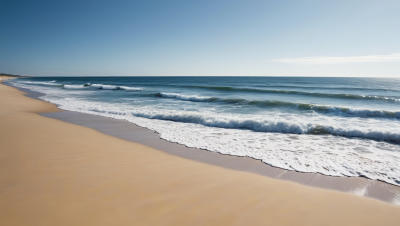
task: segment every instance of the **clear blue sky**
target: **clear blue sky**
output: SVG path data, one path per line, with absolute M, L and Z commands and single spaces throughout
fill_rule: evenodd
M 166 0 L 115 1 L 53 0 L 49 1 L 31 0 L 24 1 L 12 0 L 0 0 L 0 72 L 15 74 L 38 76 L 377 76 L 400 76 L 400 0 L 383 0 L 375 1 L 363 0 L 267 1 L 245 0 L 241 1 L 231 0 L 172 1 Z

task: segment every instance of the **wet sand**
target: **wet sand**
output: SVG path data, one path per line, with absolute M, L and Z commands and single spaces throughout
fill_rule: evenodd
M 102 123 L 90 122 L 94 125 L 104 126 L 105 130 L 101 132 L 100 128 L 93 129 L 36 114 L 60 111 L 53 104 L 23 96 L 23 92 L 0 84 L 0 225 L 250 225 L 397 225 L 400 219 L 400 207 L 376 200 L 345 193 L 306 186 L 291 182 L 266 177 L 258 174 L 229 169 L 228 165 L 247 165 L 243 170 L 260 167 L 251 159 L 226 156 L 201 150 L 203 154 L 191 154 L 196 161 L 176 156 L 178 152 L 184 155 L 185 150 L 182 145 L 172 144 L 161 151 L 151 147 L 129 141 L 127 139 L 139 139 L 163 147 L 169 142 L 161 140 L 152 132 L 139 127 L 133 129 L 126 123 L 101 117 Z M 125 128 L 127 132 L 136 131 L 124 140 L 104 133 L 113 125 L 121 132 Z M 224 167 L 203 163 L 197 159 L 202 155 L 211 162 L 216 160 L 219 165 L 226 161 Z M 67 118 L 79 118 L 67 112 L 55 113 Z M 166 149 L 175 150 L 175 154 L 168 154 Z M 244 162 L 239 164 L 224 157 Z M 112 120 L 111 124 L 104 124 L 107 120 Z M 80 118 L 84 122 L 90 119 Z M 89 120 L 97 120 L 95 116 Z M 197 149 L 190 149 L 194 153 Z

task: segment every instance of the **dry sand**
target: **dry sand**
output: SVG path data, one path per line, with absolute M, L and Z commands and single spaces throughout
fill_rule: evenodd
M 259 175 L 227 169 L 185 159 L 142 145 L 103 134 L 95 130 L 40 116 L 36 113 L 59 111 L 52 104 L 23 96 L 23 92 L 11 87 L 0 85 L 0 225 L 163 225 L 356 225 L 397 225 L 400 220 L 400 208 L 380 201 L 344 193 L 308 187 L 290 182 L 267 178 Z

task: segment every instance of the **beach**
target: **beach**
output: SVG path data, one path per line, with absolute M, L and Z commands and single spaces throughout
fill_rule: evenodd
M 113 137 L 92 129 L 45 117 L 38 114 L 61 111 L 54 105 L 46 102 L 25 97 L 23 92 L 11 87 L 0 85 L 0 125 L 1 152 L 0 157 L 1 174 L 0 179 L 0 225 L 211 225 L 243 225 L 248 224 L 263 225 L 267 224 L 282 225 L 396 225 L 400 219 L 400 207 L 376 200 L 339 192 L 304 186 L 296 183 L 278 180 L 251 173 L 228 169 L 175 156 L 144 145 Z
M 66 112 L 45 116 L 96 129 L 110 126 L 102 126 L 106 120 L 99 120 L 71 112 L 123 121 L 155 132 L 161 139 L 187 147 L 204 150 L 221 154 L 255 159 L 275 168 L 303 173 L 337 177 L 367 178 L 371 181 L 381 181 L 394 187 L 400 187 L 400 145 L 400 113 L 398 106 L 400 95 L 400 82 L 395 79 L 355 78 L 308 78 L 252 77 L 36 77 L 10 80 L 5 84 L 24 90 L 29 96 L 55 104 Z M 369 183 L 346 189 L 353 189 L 359 195 L 377 197 L 370 194 Z M 400 190 L 380 200 L 398 204 L 400 198 Z M 126 133 L 116 131 L 120 136 L 133 138 L 131 131 Z M 78 123 L 73 121 L 81 116 L 86 118 Z M 150 143 L 152 148 L 161 149 L 152 145 L 155 141 L 152 137 Z M 140 140 L 129 140 L 143 144 Z M 87 123 L 93 119 L 94 123 Z

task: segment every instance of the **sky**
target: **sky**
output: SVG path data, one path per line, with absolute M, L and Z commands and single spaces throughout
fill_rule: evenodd
M 168 0 L 108 1 L 60 0 L 40 1 L 0 0 L 0 72 L 13 74 L 35 76 L 305 76 L 400 77 L 400 0 L 334 0 L 296 0 L 263 1 L 257 0 L 190 0 L 182 1 Z

